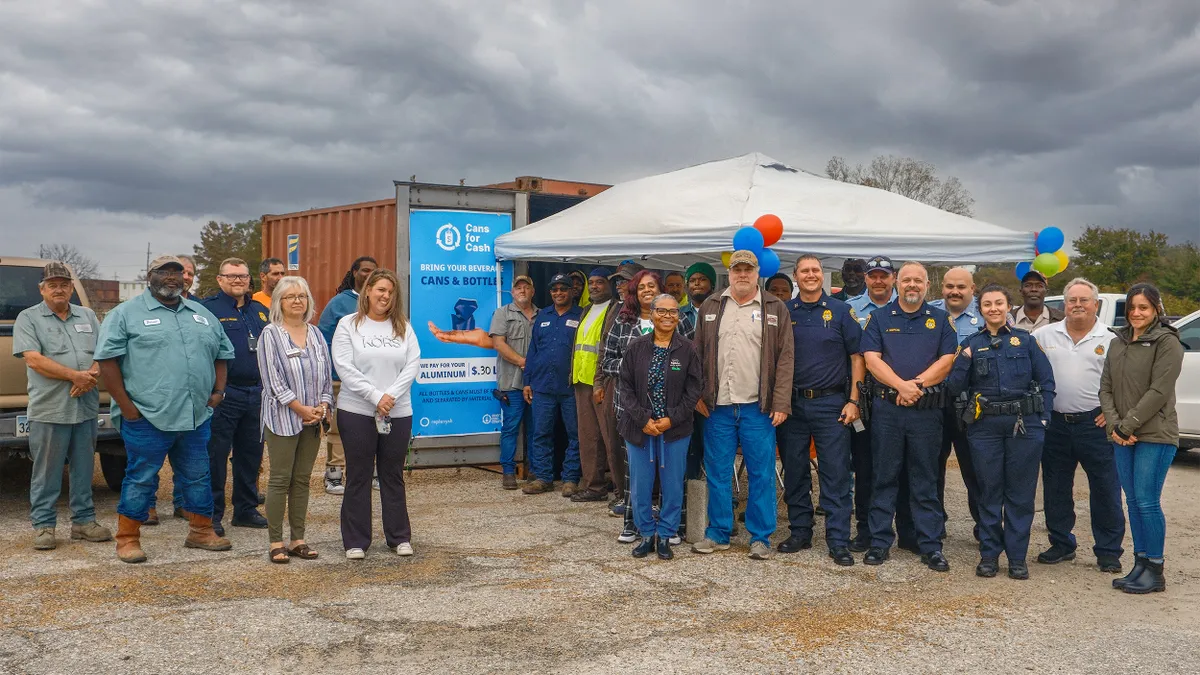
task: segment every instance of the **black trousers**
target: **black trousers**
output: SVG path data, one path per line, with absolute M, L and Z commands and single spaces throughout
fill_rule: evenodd
M 403 474 L 408 447 L 411 436 L 412 417 L 392 418 L 390 435 L 380 435 L 377 431 L 374 417 L 349 412 L 339 409 L 336 414 L 346 458 L 345 474 L 345 489 L 341 510 L 341 529 L 344 549 L 370 548 L 372 533 L 372 480 L 377 466 L 380 489 L 383 528 L 387 545 L 391 547 L 410 541 L 411 533 Z
M 870 427 L 866 427 L 862 432 L 851 430 L 851 456 L 854 475 L 853 495 L 856 530 L 859 534 L 870 533 L 868 518 L 872 496 L 872 482 L 873 481 Z
M 213 410 L 211 427 L 212 431 L 208 447 L 211 484 L 214 501 L 212 521 L 221 522 L 225 514 L 227 467 L 232 466 L 232 491 L 231 500 L 234 518 L 245 518 L 258 511 L 258 478 L 264 452 L 260 426 L 261 388 L 228 385 L 224 401 Z
M 960 472 L 967 491 L 969 511 L 977 529 L 980 523 L 979 494 L 979 483 L 975 470 L 966 429 L 960 429 L 957 413 L 952 405 L 944 408 L 943 421 L 943 432 L 939 464 L 938 497 L 943 509 L 944 517 L 949 517 L 945 512 L 945 490 L 947 466 L 952 447 L 960 468 Z

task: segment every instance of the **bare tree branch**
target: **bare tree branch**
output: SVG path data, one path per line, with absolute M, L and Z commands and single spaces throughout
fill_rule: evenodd
M 75 246 L 67 244 L 52 244 L 39 246 L 39 257 L 48 260 L 54 260 L 66 263 L 72 269 L 77 279 L 95 279 L 99 273 L 98 266 L 95 261 L 78 250 Z

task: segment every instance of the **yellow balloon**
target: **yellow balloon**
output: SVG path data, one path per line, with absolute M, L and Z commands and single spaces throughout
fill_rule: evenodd
M 1057 273 L 1060 273 L 1066 269 L 1069 263 L 1069 259 L 1065 252 L 1060 249 L 1060 250 L 1054 253 L 1059 262 L 1059 268 Z
M 721 260 L 723 265 L 728 269 L 730 265 L 730 260 L 732 253 L 731 251 L 726 251 L 721 253 Z

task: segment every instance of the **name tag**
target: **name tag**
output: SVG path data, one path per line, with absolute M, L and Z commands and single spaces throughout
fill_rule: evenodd
M 718 315 L 714 314 L 706 314 L 704 318 L 706 322 L 716 321 Z
M 751 314 L 751 318 L 753 322 L 761 322 L 762 318 L 762 314 L 760 310 L 752 310 Z
M 579 324 L 579 320 L 566 320 L 565 325 L 570 328 L 578 328 Z
M 74 329 L 79 333 L 92 333 L 94 328 L 89 324 L 74 324 Z
M 541 323 L 540 322 L 539 327 L 544 327 L 542 328 L 548 327 L 551 325 L 551 321 L 545 321 Z
M 152 326 L 159 325 L 162 321 L 159 319 L 145 319 L 143 322 L 145 326 Z
M 210 325 L 207 317 L 202 316 L 197 314 L 193 314 L 193 319 L 198 323 L 202 324 L 206 326 Z
M 302 354 L 302 350 L 298 348 L 290 348 L 285 351 L 285 356 L 292 358 L 298 357 Z
M 778 326 L 778 318 L 776 315 L 772 315 L 768 314 L 767 317 L 767 322 L 769 326 Z

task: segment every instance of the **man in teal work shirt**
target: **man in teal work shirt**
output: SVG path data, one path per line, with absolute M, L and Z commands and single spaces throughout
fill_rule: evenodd
M 183 264 L 175 256 L 160 256 L 149 265 L 148 291 L 115 307 L 107 316 L 101 328 L 95 357 L 106 385 L 121 414 L 120 430 L 129 459 L 118 505 L 117 555 L 123 562 L 136 563 L 147 559 L 140 545 L 140 527 L 147 517 L 150 503 L 164 459 L 169 456 L 174 471 L 181 475 L 184 508 L 191 527 L 184 546 L 209 550 L 230 550 L 230 541 L 216 535 L 212 527 L 213 504 L 207 447 L 211 432 L 212 409 L 223 401 L 227 361 L 235 356 L 234 348 L 214 315 L 196 301 L 184 299 Z
M 13 326 L 13 355 L 24 358 L 27 372 L 29 448 L 33 463 L 30 488 L 30 515 L 35 532 L 34 549 L 45 550 L 55 549 L 56 502 L 60 494 L 64 464 L 69 466 L 70 504 L 72 519 L 71 538 L 99 542 L 112 540 L 111 531 L 96 522 L 92 493 L 93 457 L 96 440 L 99 397 L 97 386 L 99 370 L 93 359 L 99 325 L 94 311 L 69 302 L 75 286 L 69 268 L 59 261 L 45 266 L 39 288 L 44 301 L 19 313 Z

